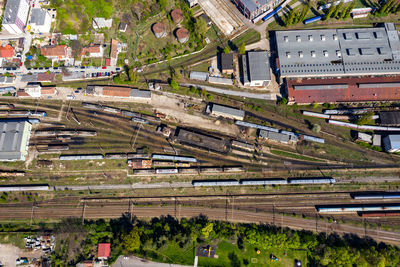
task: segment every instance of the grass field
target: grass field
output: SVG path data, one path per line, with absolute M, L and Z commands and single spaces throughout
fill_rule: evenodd
M 307 266 L 306 261 L 307 256 L 305 251 L 299 251 L 279 249 L 278 248 L 265 250 L 260 248 L 260 254 L 255 253 L 258 248 L 250 245 L 245 245 L 244 249 L 240 250 L 237 246 L 227 241 L 222 241 L 218 243 L 218 247 L 216 253 L 218 255 L 218 259 L 212 258 L 199 258 L 199 266 L 222 266 L 226 267 L 237 266 L 265 266 L 275 266 L 279 267 L 294 266 L 294 259 L 302 260 L 303 266 Z M 277 257 L 279 261 L 270 261 L 270 255 L 272 254 Z

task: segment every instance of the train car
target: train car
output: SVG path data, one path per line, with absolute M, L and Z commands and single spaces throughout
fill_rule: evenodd
M 282 6 L 280 6 L 278 7 L 269 13 L 264 17 L 262 19 L 264 22 L 271 18 L 272 17 L 279 12 L 282 8 Z
M 33 112 L 29 112 L 30 117 L 31 116 L 38 117 L 46 117 L 47 115 L 48 114 L 44 111 L 31 111 Z
M 59 160 L 93 160 L 97 160 L 104 159 L 104 156 L 101 154 L 87 154 L 85 155 L 61 155 L 59 158 Z
M 13 109 L 16 107 L 12 104 L 0 104 L 0 109 Z
M 118 108 L 111 107 L 107 106 L 103 106 L 103 111 L 112 113 L 121 114 L 121 110 Z
M 193 157 L 180 156 L 170 155 L 157 154 L 153 154 L 152 157 L 153 160 L 167 160 L 176 161 L 187 162 L 191 162 L 196 163 L 197 161 L 197 159 Z
M 69 145 L 65 144 L 61 145 L 51 144 L 47 146 L 47 150 L 50 151 L 62 151 L 69 150 Z
M 369 193 L 365 194 L 356 194 L 352 195 L 353 199 L 357 200 L 361 200 L 378 199 L 383 199 L 383 194 L 378 194 Z
M 132 116 L 131 121 L 140 123 L 144 124 L 148 124 L 150 123 L 146 120 L 142 118 L 137 117 L 133 117 Z
M 306 24 L 315 23 L 313 22 L 320 21 L 322 18 L 322 16 L 318 16 L 308 19 L 304 20 L 303 23 Z
M 214 186 L 238 186 L 240 185 L 239 181 L 235 180 L 194 180 L 193 179 L 192 184 L 194 187 L 201 187 L 205 186 L 209 187 L 209 186 L 213 187 Z
M 354 212 L 375 211 L 400 211 L 400 204 L 380 204 L 378 205 L 353 205 L 331 206 L 316 206 L 317 211 L 321 213 L 337 213 Z
M 133 169 L 133 174 L 138 175 L 150 175 L 155 174 L 155 170 L 153 169 L 135 169 L 134 171 Z
M 279 178 L 275 179 L 244 179 L 240 180 L 240 184 L 243 185 L 247 186 L 248 185 L 285 185 L 287 184 L 287 180 Z
M 328 177 L 330 178 L 288 178 L 288 184 L 332 184 L 336 183 L 336 180 L 334 178 Z
M 141 114 L 139 113 L 125 110 L 121 110 L 121 114 L 124 116 L 131 117 L 141 117 Z
M 176 167 L 175 162 L 169 161 L 154 161 L 153 159 L 152 164 L 153 166 L 168 167 L 175 167 L 175 165 Z
M 166 169 L 156 169 L 156 174 L 178 174 L 178 169 L 176 168 L 170 168 Z
M 107 153 L 105 156 L 106 159 L 126 159 L 127 157 L 128 156 L 124 153 Z
M 92 130 L 78 130 L 80 131 L 76 131 L 76 134 L 79 136 L 87 136 L 85 137 L 93 136 L 97 136 L 97 132 Z
M 315 137 L 313 136 L 303 135 L 304 140 L 311 141 L 311 142 L 315 142 L 324 144 L 325 142 L 325 140 L 321 138 Z
M 215 167 L 201 167 L 200 169 L 200 173 L 221 173 L 223 172 L 223 168 Z
M 127 158 L 130 159 L 148 159 L 150 158 L 148 154 L 142 153 L 127 153 Z
M 10 113 L 9 112 L 8 110 L 0 110 L 0 116 L 6 116 Z
M 89 109 L 100 110 L 102 110 L 102 105 L 89 103 L 87 102 L 82 102 L 82 106 Z
M 27 191 L 46 191 L 50 190 L 50 189 L 49 185 L 45 184 L 39 184 L 37 185 L 4 185 L 0 186 L 0 192 L 8 192 Z
M 380 212 L 361 212 L 358 214 L 362 217 L 395 217 L 400 216 L 400 211 L 391 211 L 385 212 L 387 211 L 384 211 Z
M 199 169 L 197 168 L 178 168 L 178 172 L 182 174 L 199 174 Z
M 257 124 L 241 121 L 235 121 L 235 124 L 241 126 L 250 128 L 254 128 L 264 130 L 273 132 L 277 132 L 278 134 L 279 130 L 276 128 L 270 127 Z
M 317 118 L 330 119 L 331 116 L 330 115 L 313 112 L 307 111 L 302 111 L 302 114 L 306 116 L 317 117 Z
M 223 172 L 244 172 L 244 168 L 240 166 L 226 166 L 228 167 L 223 167 Z

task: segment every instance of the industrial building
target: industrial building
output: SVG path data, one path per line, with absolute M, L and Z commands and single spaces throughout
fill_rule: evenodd
M 234 70 L 233 61 L 233 54 L 231 53 L 227 54 L 223 53 L 220 53 L 219 60 L 220 58 L 220 71 L 225 74 L 233 74 Z
M 95 86 L 89 85 L 88 87 L 87 85 L 86 93 L 89 95 L 99 96 L 110 97 L 123 97 L 138 98 L 151 99 L 151 91 L 147 90 L 140 90 L 136 88 L 125 87 L 121 86 Z
M 279 3 L 279 1 L 267 0 L 233 0 L 233 1 L 246 18 L 251 19 L 251 20 L 259 16 Z
M 243 120 L 245 115 L 245 111 L 244 111 L 234 108 L 213 103 L 209 103 L 206 108 L 206 112 L 216 117 L 223 117 L 232 119 L 237 120 Z
M 289 142 L 290 138 L 290 136 L 286 134 L 271 131 L 263 130 L 259 130 L 259 135 L 258 133 L 259 138 L 267 139 L 287 144 Z
M 281 31 L 276 31 L 276 39 L 278 55 L 278 61 L 277 66 L 280 71 L 281 78 L 291 77 L 295 78 L 310 77 L 335 77 L 369 75 L 377 75 L 400 74 L 400 42 L 398 33 L 395 27 L 394 23 L 385 23 L 383 27 L 367 28 L 342 29 L 303 30 Z
M 335 78 L 302 78 L 293 79 L 287 78 L 286 83 L 288 95 L 288 99 L 290 103 L 306 104 L 315 102 L 316 103 L 352 102 L 381 101 L 396 101 L 400 100 L 400 76 L 389 77 L 383 76 L 378 76 L 372 77 L 364 76 L 365 77 Z
M 24 161 L 28 153 L 28 145 L 31 133 L 32 126 L 27 120 L 13 119 L 2 119 L 0 122 L 0 161 Z
M 390 135 L 383 137 L 382 141 L 383 143 L 384 150 L 389 153 L 400 152 L 400 135 Z
M 8 0 L 5 7 L 5 11 L 3 17 L 2 25 L 5 30 L 11 34 L 22 34 L 24 31 L 26 25 L 30 3 L 29 1 L 23 0 Z
M 267 86 L 271 83 L 271 76 L 269 58 L 267 51 L 258 51 L 256 52 L 248 52 L 242 56 L 242 82 L 244 86 L 258 87 Z

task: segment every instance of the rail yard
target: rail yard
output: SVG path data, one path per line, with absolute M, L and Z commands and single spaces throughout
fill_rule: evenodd
M 213 122 L 217 130 L 212 131 L 195 122 L 177 120 L 169 114 L 161 113 L 151 105 L 126 102 L 92 102 L 44 100 L 15 100 L 10 99 L 1 106 L 6 110 L 0 116 L 6 119 L 11 116 L 8 112 L 21 110 L 33 122 L 32 135 L 29 140 L 28 155 L 26 162 L 2 162 L 0 193 L 6 194 L 6 203 L 1 205 L 1 220 L 28 219 L 38 222 L 47 217 L 57 220 L 62 217 L 104 218 L 117 217 L 126 212 L 139 216 L 158 216 L 172 211 L 178 217 L 206 214 L 210 217 L 234 221 L 257 222 L 268 222 L 296 228 L 295 223 L 305 222 L 305 229 L 316 231 L 335 231 L 350 232 L 350 228 L 361 234 L 372 233 L 378 228 L 396 231 L 400 219 L 396 212 L 398 206 L 395 196 L 398 190 L 399 182 L 397 159 L 386 155 L 377 155 L 346 142 L 342 145 L 356 151 L 363 151 L 363 157 L 349 164 L 338 157 L 333 160 L 328 153 L 301 155 L 296 147 L 310 146 L 320 150 L 329 148 L 341 141 L 327 133 L 322 136 L 317 136 L 305 128 L 296 129 L 286 125 L 287 119 L 271 118 L 267 112 L 264 116 L 247 112 L 245 121 L 211 118 L 199 110 L 197 115 Z M 278 141 L 256 137 L 260 131 L 287 136 L 288 144 L 283 144 Z M 394 243 L 400 242 L 397 238 L 388 234 L 387 238 L 380 234 L 381 240 Z M 326 227 L 315 228 L 315 218 Z M 373 183 L 365 180 L 364 176 L 373 176 Z M 98 211 L 100 207 L 105 207 L 101 216 Z M 236 130 L 227 132 L 227 126 Z M 365 197 L 376 192 L 373 198 Z M 329 211 L 320 208 L 337 208 Z M 283 151 L 281 155 L 272 151 Z M 225 216 L 219 214 L 223 209 Z M 380 191 L 382 198 L 377 197 Z

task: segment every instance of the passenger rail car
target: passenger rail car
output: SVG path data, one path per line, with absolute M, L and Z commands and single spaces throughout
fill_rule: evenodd
M 336 183 L 336 181 L 335 179 L 331 177 L 326 177 L 328 178 L 288 178 L 288 184 L 332 184 Z
M 389 193 L 383 192 L 385 193 L 362 193 L 352 194 L 353 199 L 360 200 L 379 199 L 400 199 L 400 193 L 398 192 L 387 192 Z
M 39 184 L 37 185 L 4 185 L 0 186 L 0 192 L 7 192 L 34 191 L 46 191 L 50 190 L 50 189 L 49 185 L 45 184 Z

